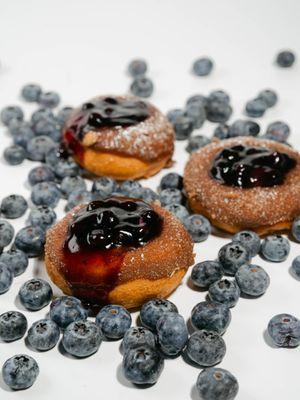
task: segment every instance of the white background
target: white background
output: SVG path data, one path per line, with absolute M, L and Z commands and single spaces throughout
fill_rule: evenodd
M 273 62 L 276 52 L 283 48 L 291 48 L 300 56 L 300 4 L 299 0 L 206 1 L 200 0 L 170 1 L 120 1 L 113 0 L 85 1 L 0 0 L 0 108 L 8 104 L 21 104 L 19 97 L 20 86 L 28 82 L 38 82 L 47 90 L 56 90 L 61 93 L 63 104 L 77 105 L 95 95 L 105 93 L 125 93 L 131 81 L 125 72 L 128 61 L 135 57 L 144 57 L 150 65 L 149 75 L 155 82 L 155 93 L 151 100 L 164 111 L 174 107 L 181 107 L 188 96 L 198 92 L 206 94 L 213 89 L 223 88 L 231 94 L 234 111 L 232 119 L 241 117 L 245 101 L 255 96 L 259 90 L 270 86 L 279 93 L 279 104 L 267 113 L 261 121 L 262 129 L 271 121 L 282 119 L 289 123 L 292 130 L 291 143 L 300 146 L 299 125 L 299 63 L 292 69 L 284 70 L 276 67 Z M 300 317 L 300 283 L 290 275 L 289 268 L 293 257 L 299 254 L 299 245 L 291 242 L 292 250 L 287 262 L 279 264 L 266 263 L 258 257 L 253 261 L 266 268 L 271 277 L 271 286 L 264 296 L 255 300 L 241 299 L 233 311 L 232 323 L 224 336 L 227 346 L 227 353 L 221 365 L 236 375 L 240 384 L 238 399 L 247 400 L 285 399 L 292 400 L 300 398 L 299 365 L 300 349 L 273 349 L 263 335 L 270 318 L 277 313 L 288 312 Z M 75 360 L 62 355 L 57 348 L 47 353 L 32 353 L 21 340 L 11 344 L 0 343 L 0 364 L 15 353 L 25 352 L 35 357 L 40 366 L 40 376 L 32 388 L 23 392 L 10 392 L 0 380 L 0 399 L 48 400 L 68 398 L 74 400 L 85 398 L 134 400 L 141 399 L 198 399 L 194 386 L 199 370 L 187 365 L 181 358 L 166 361 L 164 370 L 158 383 L 149 389 L 136 389 L 124 380 L 119 368 L 122 358 L 118 350 L 119 342 L 102 344 L 98 353 L 84 360 Z M 0 198 L 11 193 L 19 193 L 28 198 L 27 173 L 35 165 L 29 162 L 17 167 L 10 167 L 0 160 Z M 15 298 L 20 285 L 33 275 L 45 276 L 43 262 L 31 262 L 26 273 L 15 279 L 13 288 L 0 298 L 0 312 L 21 308 Z M 193 290 L 186 285 L 189 272 L 183 283 L 171 297 L 187 320 L 192 307 L 206 295 Z M 190 72 L 192 60 L 202 55 L 212 56 L 216 67 L 210 77 L 195 78 Z M 229 239 L 213 237 L 195 247 L 197 261 L 215 258 L 219 247 Z M 187 158 L 183 142 L 176 147 L 174 171 L 182 172 Z M 36 313 L 24 312 L 30 323 L 44 316 L 46 309 Z M 0 150 L 10 143 L 10 138 L 1 126 Z M 146 184 L 154 189 L 164 172 L 148 180 Z M 200 132 L 211 136 L 213 125 L 206 123 Z M 24 224 L 24 219 L 13 222 L 17 230 Z M 29 115 L 35 107 L 23 105 Z

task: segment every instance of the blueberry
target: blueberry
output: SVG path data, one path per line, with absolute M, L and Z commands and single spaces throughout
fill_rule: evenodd
M 50 108 L 56 108 L 60 101 L 60 97 L 58 94 L 58 93 L 51 91 L 43 93 L 42 93 L 39 98 L 39 102 L 43 107 Z
M 165 299 L 160 299 L 156 298 L 158 299 L 153 299 L 144 304 L 141 309 L 140 314 L 140 318 L 143 326 L 148 328 L 153 331 L 157 330 L 156 329 L 156 325 L 161 316 L 167 313 L 172 312 L 178 313 L 177 307 L 171 302 Z
M 41 94 L 42 92 L 40 85 L 34 84 L 27 84 L 22 88 L 21 93 L 21 95 L 25 101 L 30 102 L 38 102 Z
M 178 204 L 182 203 L 183 199 L 183 197 L 182 192 L 178 189 L 172 188 L 168 188 L 160 191 L 159 195 L 159 199 L 163 207 L 164 206 L 165 206 L 173 204 Z
M 275 91 L 270 89 L 264 89 L 266 90 L 262 90 L 258 95 L 258 98 L 261 98 L 266 104 L 268 108 L 272 107 L 277 103 L 278 99 L 278 97 Z
M 1 203 L 1 212 L 4 217 L 9 219 L 13 219 L 18 218 L 24 215 L 27 210 L 28 206 L 27 202 L 26 201 L 23 196 L 14 194 L 8 196 L 4 198 L 3 199 Z
M 256 98 L 252 100 L 249 100 L 246 104 L 245 110 L 246 114 L 250 117 L 256 118 L 261 117 L 263 116 L 267 108 L 265 101 L 260 98 Z
M 135 78 L 135 77 L 140 76 L 145 74 L 147 70 L 147 62 L 141 59 L 135 59 L 131 61 L 128 66 L 128 71 L 131 76 Z
M 126 331 L 130 328 L 132 320 L 130 314 L 124 307 L 117 305 L 107 305 L 100 310 L 96 317 L 96 322 L 99 327 L 101 332 L 105 338 L 110 339 L 121 339 L 124 335 Z
M 207 368 L 202 371 L 199 375 L 197 380 L 196 387 L 199 394 L 203 400 L 234 400 L 236 397 L 239 390 L 238 380 L 228 371 L 224 369 L 218 368 Z
M 253 257 L 257 255 L 259 253 L 260 249 L 260 245 L 261 243 L 260 238 L 255 232 L 247 230 L 243 231 L 241 231 L 235 234 L 232 239 L 233 242 L 239 242 L 250 252 L 250 256 Z
M 209 296 L 211 301 L 224 304 L 230 307 L 234 307 L 236 304 L 240 296 L 240 291 L 239 287 L 234 280 L 223 279 L 216 282 L 212 284 L 209 288 Z
M 34 168 L 29 172 L 28 179 L 31 186 L 33 186 L 38 183 L 45 182 L 53 181 L 55 180 L 55 176 L 52 170 L 46 165 L 41 165 Z
M 289 314 L 278 314 L 272 318 L 269 322 L 268 327 L 268 332 L 270 336 L 276 345 L 280 347 L 286 347 L 290 348 L 298 346 L 300 343 L 300 321 L 295 317 Z
M 54 210 L 47 206 L 43 205 L 41 206 L 37 206 L 36 208 L 32 209 L 29 215 L 29 222 L 31 226 L 37 226 L 46 231 L 47 229 L 53 225 L 56 220 L 56 214 Z
M 231 137 L 230 134 L 230 129 L 229 125 L 222 123 L 224 124 L 219 124 L 215 129 L 213 133 L 213 137 L 215 137 L 221 140 L 226 139 Z
M 172 204 L 170 204 L 165 207 L 167 210 L 173 214 L 183 223 L 189 215 L 189 213 L 187 209 L 183 205 L 174 203 Z
M 70 323 L 81 320 L 85 320 L 87 317 L 87 311 L 84 309 L 80 300 L 74 297 L 70 296 L 64 296 L 54 299 L 50 306 L 50 317 L 60 328 L 65 329 Z
M 212 60 L 206 57 L 204 57 L 197 59 L 193 64 L 193 71 L 195 75 L 200 76 L 206 76 L 210 74 L 213 68 L 213 64 Z
M 7 106 L 1 110 L 0 118 L 2 123 L 7 126 L 9 125 L 12 120 L 17 120 L 22 121 L 24 117 L 24 115 L 22 109 L 18 106 Z
M 73 111 L 74 111 L 73 107 L 68 106 L 64 106 L 57 114 L 56 119 L 61 126 L 65 126 L 64 125 L 69 118 Z
M 230 97 L 225 91 L 221 90 L 215 90 L 211 92 L 208 97 L 208 101 L 215 101 L 225 103 L 229 103 L 230 101 Z
M 27 150 L 28 158 L 33 161 L 44 161 L 47 153 L 53 148 L 55 147 L 55 143 L 54 142 L 50 137 L 46 136 L 39 136 L 32 138 L 27 144 Z
M 153 92 L 154 88 L 153 82 L 150 79 L 143 76 L 140 76 L 135 78 L 130 87 L 130 90 L 133 95 L 144 98 L 147 98 L 151 96 Z
M 21 229 L 17 234 L 15 240 L 15 246 L 19 249 L 26 253 L 28 257 L 37 257 L 42 255 L 44 247 L 45 241 L 45 233 L 40 227 L 34 226 L 28 226 Z
M 194 129 L 194 123 L 192 118 L 186 115 L 182 115 L 184 116 L 178 116 L 175 121 L 174 120 L 173 126 L 175 133 L 176 140 L 186 140 L 192 133 Z
M 160 180 L 159 190 L 163 190 L 169 188 L 181 190 L 183 189 L 183 180 L 182 176 L 176 173 L 176 172 L 172 172 L 167 174 Z
M 183 116 L 184 116 L 185 113 L 184 110 L 180 109 L 173 109 L 169 111 L 168 110 L 167 117 L 170 123 L 174 124 L 177 118 Z
M 291 268 L 293 273 L 295 274 L 298 279 L 300 279 L 300 256 L 296 256 L 292 262 Z M 1 261 L 1 256 L 0 258 L 0 263 Z
M 217 261 L 206 261 L 195 264 L 192 270 L 191 279 L 194 285 L 201 288 L 208 288 L 212 284 L 217 281 L 221 279 L 223 275 L 223 270 L 220 263 Z
M 131 382 L 138 385 L 152 384 L 156 383 L 163 369 L 164 363 L 163 359 L 159 352 L 155 349 L 149 346 L 144 345 L 139 347 L 128 350 L 125 354 L 122 365 L 123 372 L 126 378 Z
M 26 153 L 23 147 L 18 145 L 14 145 L 7 147 L 4 151 L 4 158 L 8 164 L 13 165 L 18 165 L 22 163 L 25 159 L 26 157 Z
M 270 278 L 264 269 L 256 265 L 250 264 L 245 264 L 240 267 L 235 275 L 236 281 L 242 293 L 252 297 L 256 297 L 264 294 L 269 286 L 270 282 Z
M 206 119 L 206 111 L 204 107 L 205 106 L 200 106 L 196 103 L 192 103 L 192 104 L 186 106 L 185 113 L 185 115 L 192 119 L 194 128 L 197 129 L 201 128 L 201 127 L 204 123 Z
M 4 341 L 9 342 L 17 340 L 24 336 L 27 329 L 27 320 L 25 316 L 21 313 L 17 311 L 9 311 L 0 315 L 0 339 Z
M 224 341 L 222 337 L 216 332 L 205 330 L 201 330 L 193 333 L 190 337 L 187 343 L 186 353 L 191 360 L 197 364 L 203 367 L 208 367 L 212 366 L 221 362 L 225 355 L 226 351 L 226 346 Z
M 47 351 L 55 347 L 59 339 L 60 335 L 60 330 L 57 324 L 53 321 L 49 319 L 42 319 L 33 323 L 33 325 L 28 329 L 27 339 L 30 346 L 34 349 L 40 351 Z
M 290 127 L 284 122 L 280 121 L 276 121 L 268 125 L 267 130 L 265 136 L 268 139 L 277 141 L 282 143 L 286 142 L 288 138 L 290 135 Z
M 292 226 L 292 230 L 291 230 L 293 238 L 297 241 L 300 242 L 300 217 L 297 217 L 293 222 Z
M 192 104 L 197 104 L 200 108 L 201 106 L 206 107 L 207 105 L 208 99 L 204 95 L 198 94 L 197 94 L 188 98 L 186 102 L 186 106 L 188 106 Z
M 79 176 L 66 176 L 62 181 L 60 187 L 61 193 L 62 193 L 64 197 L 69 197 L 69 196 L 73 191 L 82 190 L 86 190 L 86 184 L 83 178 Z
M 26 269 L 28 265 L 28 259 L 27 254 L 17 248 L 13 248 L 5 252 L 3 252 L 0 256 L 0 262 L 6 264 L 12 271 L 15 277 L 23 273 Z
M 12 284 L 14 275 L 12 270 L 9 266 L 0 261 L 0 295 L 8 291 Z
M 294 63 L 296 59 L 296 58 L 295 54 L 292 51 L 286 50 L 279 52 L 276 58 L 276 61 L 277 65 L 283 68 L 287 68 L 292 66 Z
M 60 142 L 62 134 L 61 133 L 61 127 L 59 123 L 55 118 L 51 117 L 44 117 L 39 120 L 33 125 L 33 129 L 37 137 L 38 136 L 45 136 L 50 138 L 55 142 Z
M 195 306 L 192 311 L 191 316 L 191 321 L 194 328 L 199 330 L 204 329 L 211 331 L 214 331 L 220 334 L 223 334 L 229 325 L 231 320 L 231 313 L 229 308 L 227 305 L 223 304 L 214 303 L 206 301 L 202 301 Z
M 31 198 L 32 201 L 35 205 L 40 206 L 40 205 L 55 208 L 59 201 L 61 196 L 61 194 L 58 188 L 54 182 L 42 182 L 35 184 L 32 189 Z
M 151 203 L 159 199 L 159 195 L 151 189 L 149 188 L 142 188 L 141 191 L 141 197 L 143 200 L 144 201 L 150 204 Z
M 251 259 L 250 251 L 244 246 L 238 242 L 231 242 L 221 247 L 218 254 L 218 259 L 226 275 L 234 276 L 240 266 L 244 264 L 249 263 Z
M 235 121 L 230 125 L 229 130 L 229 136 L 231 137 L 244 136 L 256 136 L 259 134 L 260 130 L 260 126 L 256 122 L 249 120 L 242 120 L 240 119 Z
M 196 151 L 210 143 L 211 143 L 211 141 L 208 137 L 201 135 L 196 135 L 198 136 L 193 136 L 188 139 L 188 144 L 186 148 L 186 150 L 188 153 L 192 153 Z
M 120 192 L 123 196 L 134 197 L 140 197 L 140 195 L 142 191 L 142 187 L 140 183 L 136 181 L 132 180 L 127 180 L 123 182 L 122 183 L 117 190 L 117 192 Z
M 1 249 L 10 244 L 13 238 L 14 234 L 14 229 L 12 225 L 7 221 L 2 219 L 0 219 L 0 249 Z
M 65 330 L 62 341 L 65 350 L 70 354 L 76 357 L 86 357 L 91 355 L 97 351 L 101 343 L 102 339 L 99 327 L 93 322 L 86 320 L 81 320 L 70 323 Z
M 287 238 L 283 236 L 278 234 L 273 234 L 275 235 L 270 235 L 264 238 L 261 245 L 261 253 L 264 258 L 269 261 L 276 262 L 282 262 L 286 260 L 289 254 L 290 250 L 290 244 Z
M 225 123 L 230 117 L 232 113 L 232 108 L 229 103 L 215 100 L 213 101 L 209 101 L 208 105 L 207 106 L 207 119 L 211 122 L 221 123 Z
M 189 216 L 185 219 L 184 225 L 191 236 L 194 242 L 197 243 L 201 242 L 207 239 L 207 238 L 211 232 L 211 226 L 209 220 L 202 215 L 198 214 L 194 214 Z
M 92 195 L 91 192 L 84 190 L 78 190 L 74 191 L 69 195 L 68 200 L 66 207 L 66 211 L 70 211 L 71 210 L 76 206 L 81 204 L 85 204 L 89 203 L 92 199 Z
M 34 137 L 34 133 L 30 124 L 26 122 L 13 119 L 10 123 L 9 125 L 9 129 L 13 137 L 13 141 L 15 145 L 19 145 L 25 149 L 27 148 L 27 143 Z
M 177 313 L 172 312 L 164 314 L 160 317 L 157 323 L 156 327 L 160 348 L 165 355 L 170 356 L 176 356 L 182 351 L 186 344 L 188 339 L 188 331 L 183 317 Z
M 23 354 L 19 354 L 7 359 L 2 368 L 2 375 L 3 379 L 7 386 L 14 390 L 23 390 L 28 388 L 33 385 L 37 378 L 39 373 L 39 368 L 37 362 L 31 357 L 27 355 Z
M 92 188 L 92 192 L 101 198 L 109 197 L 111 194 L 117 190 L 117 185 L 116 181 L 111 178 L 107 177 L 101 177 L 96 179 L 93 183 Z
M 53 295 L 53 292 L 48 282 L 42 279 L 38 278 L 32 278 L 26 282 L 22 285 L 19 291 L 19 298 L 22 305 L 27 309 L 31 311 L 35 311 L 39 310 L 43 308 L 50 303 Z
M 139 327 L 132 327 L 127 330 L 122 341 L 122 349 L 125 354 L 128 350 L 142 346 L 146 346 L 145 345 L 150 347 L 155 348 L 156 344 L 156 338 L 154 334 L 148 329 L 147 328 L 138 326 Z
M 79 166 L 77 165 L 75 161 L 70 158 L 66 159 L 61 159 L 53 166 L 53 170 L 57 178 L 62 179 L 67 176 L 77 176 L 80 172 Z
M 50 109 L 46 108 L 40 108 L 34 112 L 31 117 L 31 121 L 33 125 L 37 123 L 39 120 L 44 119 L 50 118 L 54 119 L 54 115 L 53 113 Z

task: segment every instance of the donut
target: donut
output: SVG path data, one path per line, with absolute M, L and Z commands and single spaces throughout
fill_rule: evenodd
M 170 165 L 174 149 L 174 132 L 172 126 L 167 119 L 156 107 L 149 103 L 132 96 L 99 96 L 85 103 L 74 111 L 66 122 L 63 131 L 63 143 L 71 153 L 78 164 L 88 171 L 98 176 L 107 176 L 119 180 L 146 178 L 155 174 L 164 167 Z
M 241 230 L 250 229 L 261 235 L 290 229 L 292 222 L 300 213 L 300 154 L 295 150 L 284 144 L 273 141 L 250 137 L 238 137 L 208 144 L 192 155 L 186 165 L 184 175 L 184 186 L 190 207 L 194 212 L 203 214 L 217 227 L 230 233 L 235 233 Z
M 156 203 L 148 204 L 136 199 L 116 197 L 112 197 L 107 199 L 94 201 L 86 205 L 77 206 L 47 232 L 45 248 L 45 262 L 48 274 L 53 282 L 66 294 L 76 296 L 86 303 L 93 305 L 114 304 L 119 304 L 129 309 L 137 308 L 150 299 L 155 297 L 164 298 L 174 291 L 180 283 L 188 268 L 194 262 L 193 244 L 190 236 L 180 221 L 169 212 Z

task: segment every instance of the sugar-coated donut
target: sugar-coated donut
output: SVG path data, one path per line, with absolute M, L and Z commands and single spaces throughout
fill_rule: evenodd
M 74 111 L 66 123 L 63 132 L 63 142 L 71 152 L 76 162 L 85 169 L 98 176 L 108 176 L 118 180 L 135 179 L 152 176 L 171 163 L 174 147 L 174 131 L 168 120 L 156 107 L 149 103 L 132 96 L 99 96 L 85 103 Z
M 93 304 L 113 303 L 122 305 L 129 309 L 139 307 L 148 300 L 155 297 L 165 298 L 179 285 L 189 266 L 193 264 L 194 258 L 192 240 L 181 222 L 169 212 L 157 204 L 149 205 L 139 200 L 119 198 L 111 198 L 102 201 L 98 201 L 76 207 L 47 232 L 45 251 L 45 262 L 48 273 L 53 282 L 66 294 L 78 297 L 84 301 Z M 138 205 L 137 212 L 133 210 L 134 206 L 124 204 L 125 201 Z M 114 230 L 107 230 L 108 224 L 112 225 Z M 124 215 L 124 208 L 129 214 Z M 130 226 L 125 223 L 130 220 Z
M 190 206 L 194 212 L 201 213 L 210 219 L 215 226 L 231 233 L 237 232 L 244 229 L 251 229 L 262 235 L 273 232 L 289 229 L 294 218 L 300 214 L 300 154 L 289 146 L 273 141 L 250 137 L 238 137 L 232 139 L 217 141 L 207 145 L 192 155 L 185 168 L 184 179 L 184 185 Z M 267 155 L 267 164 L 271 162 L 271 170 L 265 163 L 264 158 L 251 161 L 251 166 L 245 165 L 239 161 L 231 161 L 230 168 L 219 170 L 225 158 L 221 159 L 224 149 L 231 149 L 235 146 L 241 146 L 251 155 L 251 148 L 262 149 L 253 151 L 265 153 L 270 150 L 271 154 Z M 229 183 L 231 179 L 238 179 L 244 179 L 243 187 Z M 259 153 L 252 157 L 262 157 Z M 256 169 L 250 168 L 255 164 Z M 239 156 L 234 153 L 233 158 Z M 221 181 L 224 177 L 227 182 Z

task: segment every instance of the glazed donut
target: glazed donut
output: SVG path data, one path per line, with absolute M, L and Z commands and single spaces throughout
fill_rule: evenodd
M 184 185 L 190 206 L 194 212 L 200 213 L 208 217 L 215 226 L 231 233 L 246 229 L 251 229 L 262 235 L 270 233 L 289 229 L 294 218 L 300 214 L 300 153 L 286 145 L 273 141 L 250 137 L 238 137 L 231 139 L 217 141 L 207 145 L 192 155 L 185 168 L 184 179 Z
M 174 134 L 172 126 L 167 119 L 156 107 L 133 96 L 98 96 L 75 110 L 65 124 L 63 132 L 63 143 L 69 150 L 78 164 L 88 171 L 99 176 L 108 176 L 118 180 L 136 179 L 151 176 L 170 164 L 174 149 Z
M 157 204 L 148 205 L 141 200 L 114 197 L 104 200 L 91 202 L 87 205 L 78 206 L 70 212 L 59 222 L 48 231 L 45 248 L 45 262 L 48 273 L 53 282 L 67 295 L 73 295 L 92 305 L 99 305 L 110 303 L 122 305 L 129 309 L 140 307 L 145 301 L 156 297 L 165 298 L 179 285 L 189 266 L 193 264 L 194 258 L 192 240 L 180 221 L 169 212 Z

